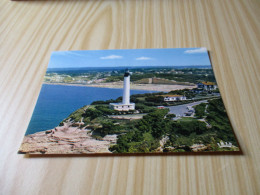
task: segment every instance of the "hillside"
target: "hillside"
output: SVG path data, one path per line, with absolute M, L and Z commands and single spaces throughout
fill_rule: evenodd
M 176 82 L 176 81 L 163 78 L 159 78 L 154 77 L 150 78 L 145 78 L 132 82 L 135 84 L 158 84 L 162 85 L 160 84 L 171 85 L 181 85 L 194 86 L 195 84 L 187 82 Z
M 25 136 L 24 140 L 19 151 L 21 153 L 26 153 L 37 154 L 41 153 L 48 154 L 68 154 L 72 153 L 76 154 L 85 153 L 143 153 L 156 152 L 221 151 L 238 151 L 237 143 L 233 133 L 222 100 L 219 98 L 212 99 L 195 106 L 195 115 L 191 117 L 183 117 L 179 118 L 169 112 L 169 108 L 161 109 L 157 109 L 156 105 L 161 105 L 162 101 L 161 96 L 157 94 L 140 94 L 131 96 L 131 101 L 136 103 L 136 111 L 117 111 L 109 109 L 109 103 L 114 102 L 120 102 L 121 98 L 114 100 L 93 102 L 91 105 L 85 106 L 75 111 L 62 121 L 58 127 L 52 129 Z M 170 103 L 171 107 L 191 102 L 190 100 Z M 217 146 L 223 142 L 231 143 L 230 147 Z M 185 89 L 184 91 L 178 91 L 178 93 L 191 93 Z

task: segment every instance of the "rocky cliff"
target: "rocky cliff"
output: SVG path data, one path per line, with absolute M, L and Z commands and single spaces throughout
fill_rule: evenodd
M 98 153 L 111 153 L 108 149 L 110 145 L 116 142 L 116 135 L 109 135 L 105 136 L 102 140 L 97 140 L 91 137 L 91 131 L 88 129 L 80 129 L 79 127 L 75 127 L 73 122 L 64 122 L 63 125 L 50 130 L 35 133 L 30 135 L 26 135 L 20 148 L 18 153 L 41 154 L 75 154 Z

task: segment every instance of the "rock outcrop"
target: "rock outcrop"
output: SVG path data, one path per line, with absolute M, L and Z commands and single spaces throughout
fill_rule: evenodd
M 108 135 L 103 138 L 103 140 L 97 140 L 91 137 L 91 131 L 88 129 L 81 129 L 78 127 L 73 127 L 71 122 L 67 122 L 60 126 L 50 130 L 44 131 L 39 132 L 25 136 L 22 144 L 19 150 L 19 153 L 38 154 L 76 154 L 99 153 L 112 153 L 108 149 L 110 145 L 116 143 L 117 136 L 115 134 L 114 136 Z

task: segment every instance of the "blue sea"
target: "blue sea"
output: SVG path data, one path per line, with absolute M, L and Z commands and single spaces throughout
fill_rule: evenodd
M 53 85 L 43 84 L 39 97 L 26 133 L 26 135 L 45 130 L 51 129 L 59 125 L 62 120 L 68 117 L 71 113 L 85 105 L 90 105 L 93 101 L 115 99 L 123 95 L 123 90 L 121 89 L 100 88 L 80 86 Z M 136 90 L 131 90 L 131 94 L 155 93 L 153 92 L 155 91 Z

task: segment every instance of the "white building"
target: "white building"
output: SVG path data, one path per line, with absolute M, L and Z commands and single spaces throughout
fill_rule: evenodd
M 198 83 L 197 86 L 198 89 L 202 89 L 208 91 L 216 90 L 217 89 L 217 85 L 215 83 L 211 82 L 200 82 L 202 83 Z
M 168 95 L 164 97 L 164 101 L 179 101 L 186 100 L 186 96 L 180 95 Z
M 135 110 L 135 103 L 131 103 L 130 100 L 130 73 L 128 69 L 126 69 L 124 76 L 124 84 L 123 95 L 123 99 L 122 103 L 110 103 L 110 108 L 116 110 L 120 111 L 124 111 Z

